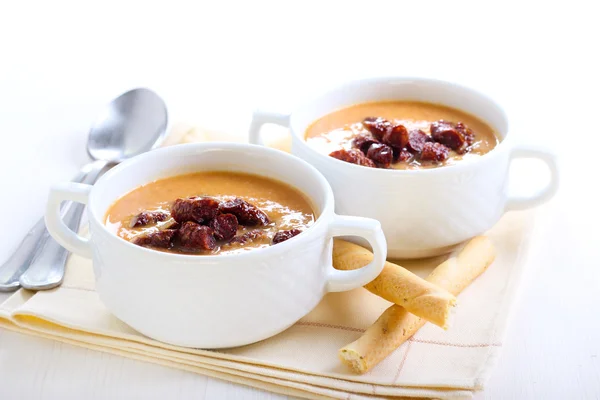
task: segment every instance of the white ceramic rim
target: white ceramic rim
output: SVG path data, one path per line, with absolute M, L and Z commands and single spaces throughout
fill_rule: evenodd
M 447 81 L 430 78 L 418 77 L 387 76 L 370 78 L 350 80 L 324 91 L 308 100 L 304 101 L 291 112 L 289 125 L 291 133 L 305 146 L 324 160 L 331 160 L 339 165 L 359 171 L 369 171 L 369 173 L 407 175 L 440 174 L 449 169 L 454 170 L 468 168 L 472 165 L 489 159 L 510 145 L 508 140 L 509 132 L 509 124 L 507 115 L 497 102 L 489 96 L 472 88 Z M 482 98 L 490 104 L 506 123 L 506 131 L 497 145 L 489 152 L 479 157 L 460 161 L 455 164 L 442 166 L 438 168 L 431 168 L 410 170 L 377 168 L 370 168 L 339 160 L 317 151 L 306 142 L 305 136 L 307 125 L 301 133 L 293 130 L 294 116 L 296 112 L 312 102 L 331 93 L 342 90 L 352 85 L 361 84 L 367 85 L 375 83 L 381 83 L 387 81 L 412 81 L 428 83 L 469 92 L 473 95 Z M 474 114 L 462 110 L 450 104 L 440 103 L 432 103 L 454 108 L 473 116 L 489 125 L 489 122 Z M 393 98 L 369 101 L 368 102 L 387 101 L 394 101 Z M 321 118 L 339 109 L 329 111 L 317 118 Z M 360 101 L 352 105 L 364 104 L 368 101 Z M 397 99 L 397 101 L 410 101 L 410 99 Z M 314 119 L 311 124 L 318 120 Z M 343 108 L 353 106 L 349 105 Z
M 308 233 L 325 224 L 324 215 L 334 215 L 334 201 L 332 189 L 325 177 L 314 167 L 305 161 L 288 153 L 278 150 L 259 145 L 222 142 L 207 142 L 194 144 L 181 144 L 157 149 L 134 157 L 118 165 L 110 170 L 99 179 L 97 184 L 110 179 L 114 175 L 119 174 L 131 166 L 150 158 L 159 157 L 164 153 L 174 152 L 174 150 L 195 147 L 216 147 L 234 150 L 252 148 L 252 151 L 273 153 L 290 161 L 284 161 L 291 163 L 290 167 L 303 168 L 313 175 L 324 192 L 324 206 L 313 224 L 300 234 L 274 246 L 249 250 L 242 253 L 218 255 L 192 255 L 163 252 L 136 245 L 120 237 L 108 230 L 105 224 L 94 212 L 94 192 L 96 185 L 90 191 L 88 199 L 88 214 L 91 222 L 101 226 L 102 233 L 111 238 L 113 243 L 127 246 L 134 250 L 154 255 L 160 258 L 182 261 L 196 261 L 200 263 L 220 263 L 231 259 L 248 258 L 257 258 L 271 256 L 286 252 L 292 246 L 301 245 L 309 237 Z M 311 201 L 311 206 L 315 206 L 315 201 L 305 193 L 294 186 L 283 182 L 299 191 Z M 197 171 L 222 171 L 217 169 L 212 170 L 207 169 Z M 119 199 L 128 193 L 124 194 L 112 202 L 111 206 Z M 258 175 L 268 179 L 277 180 L 266 176 Z M 250 268 L 251 264 L 243 267 Z

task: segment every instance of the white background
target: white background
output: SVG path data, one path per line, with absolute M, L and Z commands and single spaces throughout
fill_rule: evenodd
M 600 143 L 599 21 L 591 2 L 536 3 L 478 2 L 363 2 L 360 6 L 345 2 L 212 2 L 191 4 L 112 1 L 31 3 L 2 1 L 0 7 L 0 206 L 4 228 L 0 234 L 0 261 L 6 259 L 29 228 L 41 216 L 49 184 L 70 178 L 88 160 L 84 151 L 87 131 L 97 111 L 107 100 L 134 86 L 149 86 L 166 98 L 173 120 L 183 120 L 232 131 L 244 132 L 253 108 L 258 105 L 285 110 L 320 87 L 350 78 L 378 75 L 421 75 L 456 81 L 486 91 L 504 105 L 511 119 L 511 132 L 526 143 L 543 143 L 561 155 L 562 184 L 559 195 L 541 211 L 540 239 L 533 251 L 499 364 L 481 398 L 600 398 L 600 283 L 598 198 Z M 225 398 L 280 398 L 274 395 L 190 374 L 7 332 L 0 332 L 0 398 Z

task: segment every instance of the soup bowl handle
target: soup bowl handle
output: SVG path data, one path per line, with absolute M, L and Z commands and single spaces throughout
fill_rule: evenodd
M 271 123 L 282 126 L 287 128 L 289 127 L 290 115 L 262 110 L 255 110 L 253 114 L 252 119 L 249 130 L 249 142 L 252 144 L 265 145 L 261 135 L 261 129 L 264 124 Z
M 361 237 L 367 240 L 371 246 L 374 256 L 372 261 L 364 267 L 354 270 L 343 271 L 335 269 L 331 264 L 328 272 L 327 291 L 332 292 L 337 292 L 350 290 L 364 285 L 370 282 L 380 274 L 385 264 L 387 253 L 387 243 L 379 221 L 369 218 L 335 215 L 333 220 L 329 228 L 329 234 L 331 238 L 338 236 L 356 236 Z
M 53 238 L 62 246 L 68 250 L 81 256 L 88 258 L 92 258 L 92 252 L 89 240 L 82 237 L 70 229 L 61 218 L 60 206 L 63 201 L 72 201 L 84 204 L 87 204 L 89 193 L 93 186 L 91 185 L 70 182 L 66 182 L 55 185 L 51 188 L 46 208 L 45 219 L 46 227 Z
M 538 159 L 546 164 L 550 172 L 550 182 L 531 196 L 509 196 L 505 209 L 505 211 L 518 210 L 524 210 L 544 203 L 552 198 L 557 192 L 559 184 L 559 180 L 558 163 L 556 155 L 549 150 L 543 149 L 537 146 L 517 145 L 511 150 L 510 159 L 525 158 Z

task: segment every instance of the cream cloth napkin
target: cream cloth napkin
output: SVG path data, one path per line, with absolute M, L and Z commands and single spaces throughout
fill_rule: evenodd
M 361 288 L 349 292 L 328 294 L 312 312 L 283 333 L 258 343 L 236 348 L 212 351 L 171 346 L 143 336 L 113 316 L 101 303 L 95 291 L 91 261 L 75 255 L 70 256 L 63 286 L 53 290 L 35 293 L 20 289 L 0 305 L 0 326 L 23 333 L 52 339 L 88 348 L 182 369 L 283 394 L 312 399 L 374 399 L 396 397 L 471 398 L 473 391 L 482 390 L 500 351 L 510 309 L 528 250 L 534 219 L 532 212 L 513 212 L 506 215 L 488 234 L 497 248 L 498 257 L 490 268 L 461 294 L 452 327 L 447 332 L 431 324 L 427 324 L 385 360 L 367 374 L 357 375 L 342 366 L 337 356 L 338 349 L 357 338 L 391 304 Z M 223 139 L 222 134 L 179 124 L 174 129 L 166 144 Z M 403 265 L 424 278 L 443 258 L 403 262 Z M 285 149 L 289 144 L 272 135 L 276 147 Z

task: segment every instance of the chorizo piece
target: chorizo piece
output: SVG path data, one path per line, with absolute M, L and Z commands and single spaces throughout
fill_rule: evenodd
M 384 118 L 378 117 L 368 117 L 363 120 L 362 124 L 365 128 L 375 136 L 378 140 L 382 140 L 385 135 L 391 130 L 393 126 L 391 122 Z
M 440 143 L 436 142 L 427 142 L 423 147 L 420 158 L 423 161 L 433 161 L 440 162 L 444 161 L 448 158 L 449 150 L 447 147 Z
M 266 233 L 265 231 L 261 230 L 255 229 L 238 236 L 236 236 L 228 243 L 231 244 L 238 244 L 243 245 L 249 242 L 251 242 L 257 239 L 265 238 L 267 234 Z
M 174 245 L 172 241 L 177 231 L 174 229 L 164 229 L 156 232 L 152 232 L 135 237 L 131 242 L 139 246 L 169 249 Z
M 430 124 L 431 137 L 437 142 L 457 151 L 462 148 L 466 140 L 463 131 L 467 131 L 464 129 L 458 130 L 453 123 L 442 120 Z M 461 124 L 461 128 L 465 126 Z
M 411 152 L 415 154 L 421 153 L 425 144 L 426 143 L 432 141 L 431 137 L 424 132 L 420 130 L 413 130 L 409 132 L 409 139 L 406 148 Z
M 367 153 L 371 145 L 378 143 L 380 142 L 370 134 L 360 134 L 355 137 L 352 141 L 352 146 L 355 148 L 360 150 L 365 154 Z
M 267 226 L 270 222 L 269 217 L 262 210 L 240 198 L 235 198 L 235 199 L 224 202 L 220 204 L 219 211 L 224 214 L 232 214 L 236 217 L 239 224 L 247 226 Z
M 460 149 L 459 150 L 460 153 L 465 153 L 471 150 L 469 146 L 473 145 L 475 138 L 474 132 L 463 123 L 459 121 L 456 125 L 456 128 L 458 132 L 462 133 L 465 139 L 465 145 Z
M 339 160 L 358 165 L 370 167 L 376 167 L 375 163 L 364 155 L 360 150 L 354 149 L 347 150 L 343 149 L 332 152 L 328 155 Z
M 238 221 L 235 215 L 231 214 L 220 214 L 211 221 L 210 226 L 213 229 L 215 238 L 218 240 L 229 240 L 233 238 L 236 234 L 238 227 Z
M 169 217 L 168 213 L 161 211 L 152 211 L 154 212 L 147 211 L 143 211 L 134 217 L 131 221 L 131 228 L 145 226 L 149 224 L 153 224 L 159 222 L 165 221 Z
M 408 131 L 405 126 L 401 125 L 395 125 L 384 135 L 383 139 L 383 143 L 393 147 L 401 149 L 405 147 L 408 143 L 409 135 Z
M 371 145 L 367 153 L 367 157 L 375 163 L 378 167 L 385 168 L 389 167 L 389 166 L 393 160 L 393 151 L 391 147 L 385 144 L 381 143 Z
M 406 149 L 403 149 L 399 151 L 397 156 L 396 158 L 398 162 L 408 162 L 412 161 L 413 155 L 413 154 Z
M 192 198 L 181 199 L 183 198 L 176 199 L 171 208 L 171 215 L 177 222 L 181 223 L 191 221 L 198 223 L 207 223 L 218 215 L 220 202 L 212 198 L 206 197 L 190 197 Z
M 300 234 L 302 231 L 299 229 L 290 229 L 292 230 L 281 231 L 277 232 L 274 236 L 272 241 L 272 245 L 280 243 Z
M 179 239 L 182 247 L 189 249 L 206 250 L 212 250 L 216 247 L 216 243 L 213 229 L 207 226 L 204 226 L 192 221 L 187 221 L 179 228 L 178 233 Z

